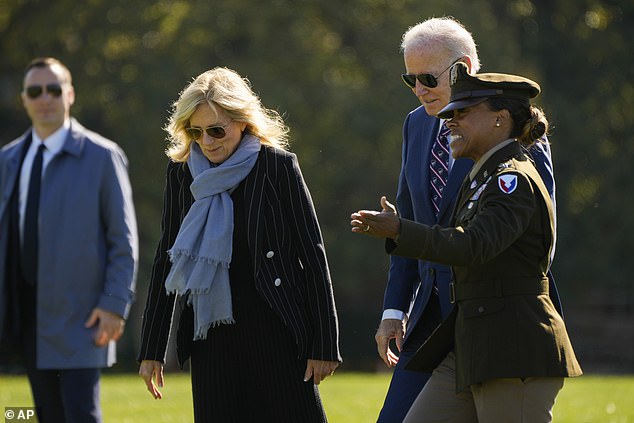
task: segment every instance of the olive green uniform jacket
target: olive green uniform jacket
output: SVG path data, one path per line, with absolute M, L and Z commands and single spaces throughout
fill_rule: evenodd
M 462 390 L 473 384 L 498 378 L 557 377 L 577 376 L 582 374 L 562 319 L 555 309 L 549 296 L 547 272 L 550 262 L 550 251 L 554 242 L 554 219 L 551 201 L 539 175 L 518 142 L 512 142 L 494 153 L 478 171 L 473 180 L 467 176 L 459 195 L 453 215 L 453 227 L 429 226 L 401 219 L 401 231 L 396 244 L 391 240 L 386 241 L 386 251 L 391 254 L 433 261 L 452 266 L 454 279 L 452 293 L 456 305 L 450 315 L 420 348 L 406 368 L 431 372 L 453 348 L 456 356 L 457 390 Z

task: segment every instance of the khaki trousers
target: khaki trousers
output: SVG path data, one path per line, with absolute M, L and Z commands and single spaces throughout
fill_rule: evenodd
M 403 423 L 550 423 L 552 419 L 552 409 L 556 397 L 563 385 L 563 378 L 524 378 L 495 379 L 471 386 L 468 390 L 456 394 L 455 357 L 452 351 L 433 372 L 431 377 L 414 402 L 405 418 Z

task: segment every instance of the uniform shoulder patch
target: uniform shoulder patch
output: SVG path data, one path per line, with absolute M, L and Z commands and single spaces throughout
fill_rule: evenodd
M 498 176 L 498 186 L 502 192 L 506 194 L 510 194 L 515 191 L 518 185 L 518 180 L 516 174 L 503 174 Z

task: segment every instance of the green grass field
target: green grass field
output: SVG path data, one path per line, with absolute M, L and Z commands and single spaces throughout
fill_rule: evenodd
M 189 376 L 183 373 L 167 373 L 163 400 L 152 399 L 140 378 L 135 375 L 106 374 L 102 380 L 102 404 L 106 422 L 127 423 L 146 422 L 189 422 L 193 421 Z M 634 376 L 584 376 L 580 378 L 567 380 L 563 390 L 558 397 L 554 412 L 554 421 L 558 423 L 634 423 Z M 363 423 L 374 422 L 389 382 L 389 374 L 367 374 L 342 372 L 322 383 L 320 390 L 330 423 Z M 29 388 L 25 377 L 0 375 L 0 409 L 32 405 Z

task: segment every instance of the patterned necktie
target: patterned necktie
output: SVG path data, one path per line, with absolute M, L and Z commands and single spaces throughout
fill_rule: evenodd
M 430 161 L 429 174 L 431 201 L 437 217 L 439 211 L 442 194 L 447 181 L 449 169 L 449 156 L 448 137 L 450 130 L 443 124 L 431 150 L 432 155 Z
M 32 164 L 27 196 L 25 211 L 23 232 L 22 259 L 22 271 L 24 278 L 28 284 L 35 285 L 37 281 L 38 267 L 38 222 L 41 181 L 43 153 L 46 147 L 42 143 L 38 149 Z

